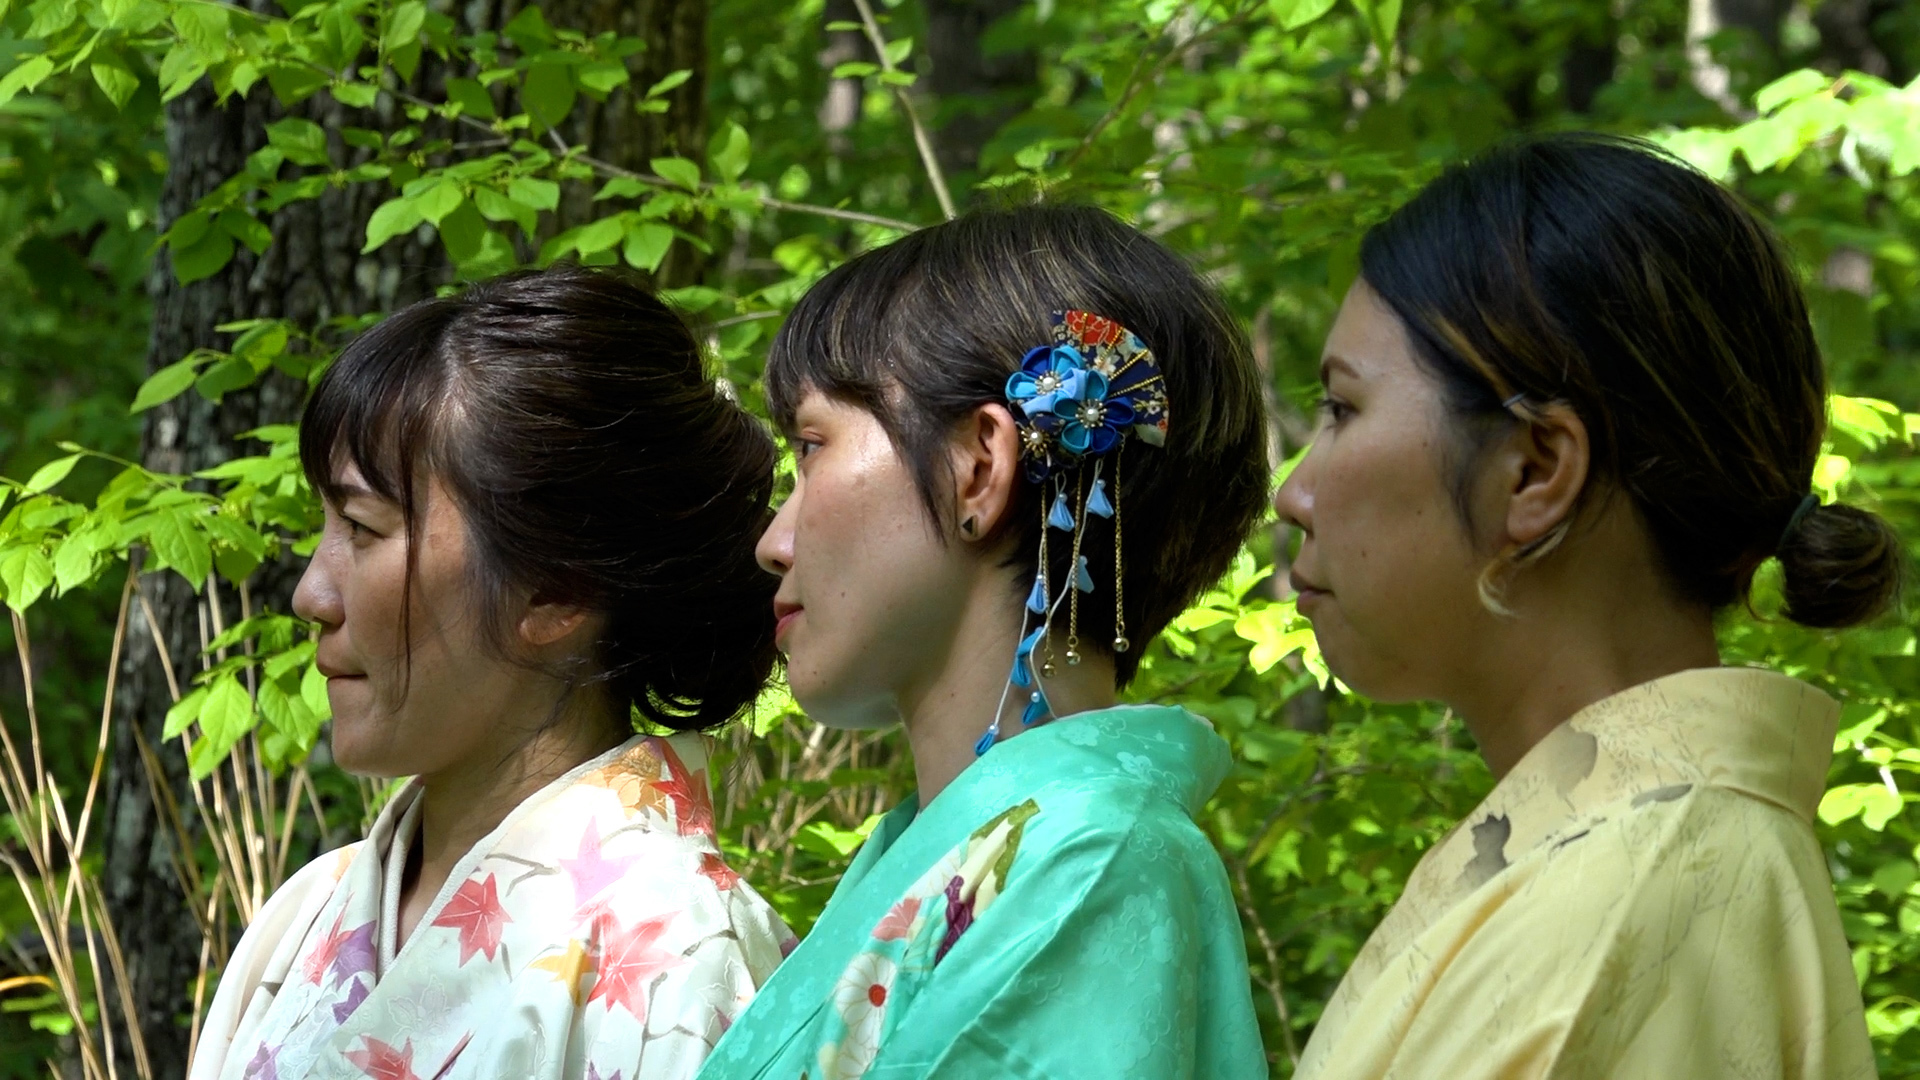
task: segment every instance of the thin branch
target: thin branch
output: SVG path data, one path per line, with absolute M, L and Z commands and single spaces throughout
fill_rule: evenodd
M 942 168 L 939 163 L 929 136 L 904 86 L 890 84 L 895 96 L 910 124 L 919 154 L 945 219 L 953 220 L 957 215 Z M 883 72 L 893 74 L 897 70 L 887 53 L 887 43 L 868 0 L 853 0 L 861 16 L 866 34 L 874 49 Z

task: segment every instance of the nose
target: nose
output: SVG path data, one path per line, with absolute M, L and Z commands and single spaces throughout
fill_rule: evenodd
M 793 567 L 794 520 L 800 503 L 800 494 L 797 486 L 795 491 L 781 506 L 758 542 L 755 551 L 758 564 L 769 573 L 783 578 Z
M 1312 481 L 1314 461 L 1314 454 L 1311 448 L 1291 471 L 1276 493 L 1274 501 L 1275 510 L 1281 519 L 1309 534 L 1313 532 L 1312 519 L 1314 497 Z
M 295 614 L 301 619 L 328 627 L 339 626 L 344 620 L 344 607 L 339 590 L 329 566 L 331 540 L 323 539 L 302 575 L 293 594 L 292 605 Z

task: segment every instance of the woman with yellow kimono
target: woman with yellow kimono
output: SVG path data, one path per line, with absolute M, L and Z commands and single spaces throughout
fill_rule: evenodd
M 328 681 L 333 759 L 355 774 L 412 778 L 382 810 L 367 839 L 314 861 L 269 898 L 225 968 L 191 1067 L 192 1080 L 507 1078 L 645 1080 L 690 1077 L 792 940 L 770 908 L 729 870 L 716 848 L 701 730 L 726 721 L 754 700 L 774 662 L 769 586 L 752 552 L 766 518 L 776 451 L 765 431 L 716 386 L 688 329 L 652 294 L 617 277 L 574 269 L 506 277 L 403 310 L 351 343 L 321 379 L 302 419 L 301 460 L 325 507 L 324 533 L 294 596 L 294 610 L 317 626 L 317 666 Z M 684 735 L 634 735 L 633 713 Z
M 1499 783 L 1483 803 L 1421 860 L 1401 899 L 1365 945 L 1316 1026 L 1296 1074 L 1301 1080 L 1632 1078 L 1855 1080 L 1875 1073 L 1854 975 L 1813 820 L 1826 775 L 1839 705 L 1815 687 L 1768 671 L 1720 666 L 1714 614 L 1746 601 L 1757 569 L 1777 558 L 1786 619 L 1823 629 L 1863 623 L 1896 596 L 1904 556 L 1887 524 L 1859 508 L 1823 504 L 1810 488 L 1825 425 L 1825 377 L 1796 273 L 1777 237 L 1712 181 L 1639 142 L 1566 134 L 1519 141 L 1452 169 L 1365 237 L 1360 271 L 1324 348 L 1325 418 L 1312 448 L 1277 495 L 1278 510 L 1304 534 L 1290 577 L 1331 669 L 1356 690 L 1380 701 L 1439 700 L 1464 719 Z
M 1224 741 L 1181 708 L 1114 705 L 1150 638 L 1227 568 L 1267 497 L 1260 385 L 1244 339 L 1202 278 L 1155 242 L 1093 208 L 1032 207 L 966 216 L 858 257 L 827 275 L 798 304 L 772 345 L 766 377 L 770 407 L 797 450 L 796 487 L 760 544 L 761 562 L 781 579 L 774 605 L 793 694 L 814 721 L 842 728 L 903 727 L 919 791 L 878 822 L 814 928 L 722 1040 L 700 1075 L 716 1080 L 953 1077 L 1248 1078 L 1268 1075 L 1250 996 L 1244 945 L 1225 870 L 1193 818 L 1230 767 Z

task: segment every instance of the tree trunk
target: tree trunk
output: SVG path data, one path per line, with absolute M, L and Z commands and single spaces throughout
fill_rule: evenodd
M 274 244 L 258 258 L 243 248 L 218 275 L 181 287 L 165 257 L 157 259 L 148 279 L 154 314 L 147 358 L 149 371 L 176 361 L 197 347 L 221 347 L 232 340 L 214 327 L 241 319 L 275 316 L 315 329 L 336 316 L 385 311 L 428 296 L 452 274 L 437 238 L 399 237 L 374 254 L 360 254 L 367 218 L 390 193 L 381 185 L 359 183 L 286 208 L 268 220 Z M 113 747 L 106 793 L 104 889 L 125 950 L 137 1016 L 159 1079 L 185 1076 L 203 940 L 191 908 L 173 867 L 176 854 L 163 811 L 154 801 L 138 741 L 125 730 Z M 567 133 L 599 156 L 637 169 L 666 152 L 698 158 L 704 128 L 705 6 L 702 0 L 560 0 L 544 8 L 552 25 L 595 33 L 608 30 L 645 37 L 649 47 L 631 60 L 638 90 L 618 92 L 603 104 L 582 99 Z M 118 715 L 156 751 L 175 802 L 185 808 L 196 844 L 205 834 L 193 821 L 185 758 L 178 743 L 165 744 L 161 729 L 174 696 L 152 628 L 156 626 L 183 693 L 197 669 L 207 600 L 168 572 L 144 577 L 139 586 L 152 614 L 151 627 L 138 604 L 129 625 L 116 703 Z M 251 98 L 220 105 L 204 83 L 167 106 L 168 171 L 158 214 L 162 229 L 244 165 L 248 155 L 266 144 L 266 125 L 286 114 L 261 87 Z M 236 436 L 258 426 L 296 420 L 305 387 L 276 372 L 217 406 L 191 392 L 147 414 L 142 457 L 147 467 L 171 473 L 191 473 L 249 451 Z M 342 127 L 391 128 L 399 125 L 387 98 L 369 110 L 349 110 L 321 95 L 291 110 L 336 134 Z M 300 566 L 288 558 L 263 568 L 251 585 L 256 607 L 285 611 Z M 665 116 L 635 114 L 631 102 L 657 79 L 683 67 L 694 71 Z M 563 225 L 591 215 L 590 193 L 570 192 L 559 213 Z M 684 282 L 699 272 L 699 259 L 677 252 L 661 277 Z M 501 25 L 512 13 L 489 4 L 462 10 L 483 25 Z M 443 75 L 429 53 L 416 76 L 416 87 L 432 87 Z M 336 162 L 350 158 L 335 134 L 332 149 Z
M 924 45 L 931 64 L 926 86 L 942 102 L 934 137 L 936 153 L 949 175 L 977 171 L 981 150 L 1007 121 L 1030 105 L 1038 85 L 1038 61 L 1031 49 L 990 55 L 983 49 L 981 38 L 994 23 L 1023 7 L 1026 0 L 923 0 L 928 29 Z

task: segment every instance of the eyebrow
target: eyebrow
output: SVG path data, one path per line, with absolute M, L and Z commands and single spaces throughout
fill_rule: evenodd
M 1330 354 L 1322 358 L 1319 370 L 1320 379 L 1323 384 L 1329 381 L 1331 371 L 1337 368 L 1352 378 L 1358 378 L 1358 374 L 1353 365 L 1341 356 L 1334 354 Z

